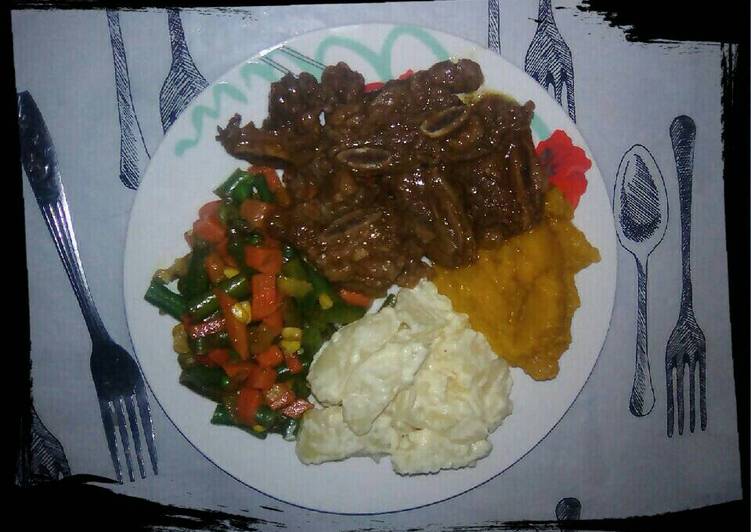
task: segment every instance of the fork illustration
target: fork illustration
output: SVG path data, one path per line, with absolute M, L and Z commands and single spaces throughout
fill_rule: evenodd
M 525 59 L 525 71 L 546 89 L 553 84 L 555 99 L 562 105 L 562 93 L 565 84 L 566 90 L 568 113 L 572 121 L 576 121 L 574 93 L 574 74 L 572 54 L 570 49 L 564 40 L 555 22 L 551 4 L 551 0 L 540 0 L 538 11 L 538 27 L 528 49 Z
M 168 74 L 160 91 L 159 104 L 163 129 L 165 133 L 191 101 L 207 87 L 208 83 L 195 64 L 188 48 L 178 8 L 170 8 L 168 12 L 168 23 L 172 55 L 172 62 Z
M 127 188 L 137 189 L 144 169 L 150 158 L 136 112 L 132 97 L 125 48 L 120 23 L 118 10 L 108 9 L 106 11 L 112 49 L 119 122 L 120 126 L 120 180 Z
M 488 48 L 500 54 L 500 15 L 499 0 L 488 0 Z
M 112 340 L 99 315 L 88 287 L 80 257 L 53 143 L 38 107 L 28 92 L 18 94 L 18 116 L 22 161 L 30 184 L 75 294 L 92 340 L 90 367 L 97 395 L 109 450 L 118 481 L 122 483 L 122 474 L 116 439 L 116 426 L 119 433 L 130 481 L 134 480 L 128 426 L 132 437 L 141 478 L 146 478 L 142 456 L 141 439 L 137 418 L 140 419 L 154 474 L 158 474 L 156 450 L 149 406 L 142 376 L 136 363 L 127 351 Z M 126 425 L 125 412 L 129 419 Z
M 690 256 L 692 182 L 694 147 L 696 131 L 695 123 L 689 116 L 680 116 L 674 119 L 670 127 L 670 136 L 676 162 L 680 204 L 682 267 L 682 290 L 679 317 L 666 346 L 667 425 L 667 435 L 672 438 L 674 431 L 674 399 L 677 404 L 677 417 L 678 433 L 682 435 L 684 427 L 684 371 L 688 365 L 689 396 L 690 408 L 689 415 L 690 431 L 695 432 L 695 392 L 696 370 L 698 365 L 700 422 L 701 430 L 705 430 L 707 423 L 706 398 L 706 343 L 704 335 L 696 320 L 693 307 Z M 673 376 L 675 372 L 675 398 L 673 392 Z

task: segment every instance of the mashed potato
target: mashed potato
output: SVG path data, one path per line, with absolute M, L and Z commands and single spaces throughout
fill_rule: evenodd
M 296 446 L 297 457 L 305 464 L 316 464 L 358 456 L 370 456 L 377 460 L 383 455 L 390 455 L 393 468 L 399 474 L 419 474 L 469 466 L 490 453 L 492 447 L 487 438 L 511 412 L 510 392 L 512 383 L 507 363 L 494 354 L 484 336 L 469 328 L 467 316 L 453 312 L 450 300 L 440 294 L 430 281 L 422 281 L 413 289 L 402 289 L 393 308 L 385 308 L 339 330 L 317 355 L 311 366 L 308 379 L 315 397 L 323 407 L 306 412 Z

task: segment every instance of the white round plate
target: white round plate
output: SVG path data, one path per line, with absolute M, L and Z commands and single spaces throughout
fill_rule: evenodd
M 608 195 L 596 164 L 587 172 L 588 188 L 575 213 L 575 223 L 601 252 L 602 261 L 583 270 L 576 279 L 582 303 L 573 320 L 571 348 L 562 356 L 559 377 L 549 382 L 535 382 L 518 369 L 513 369 L 513 413 L 492 436 L 493 452 L 474 467 L 412 477 L 395 475 L 387 458 L 378 463 L 366 457 L 315 466 L 305 466 L 296 459 L 293 444 L 273 435 L 263 442 L 235 428 L 214 426 L 209 423 L 215 405 L 178 384 L 179 367 L 171 345 L 172 318 L 160 315 L 143 298 L 153 272 L 189 251 L 182 236 L 197 216 L 198 207 L 214 198 L 211 191 L 236 168 L 248 165 L 229 156 L 215 139 L 217 125 L 224 127 L 233 114 L 240 113 L 243 125 L 252 119 L 258 125 L 266 116 L 270 82 L 280 78 L 285 68 L 297 73 L 304 69 L 320 78 L 320 65 L 343 61 L 365 76 L 366 82 L 390 80 L 408 69 L 416 71 L 448 58 L 468 58 L 480 63 L 485 77 L 485 88 L 502 91 L 522 102 L 532 99 L 536 106 L 533 128 L 536 143 L 561 128 L 595 160 L 570 118 L 539 84 L 495 53 L 455 36 L 412 26 L 369 24 L 328 29 L 306 34 L 262 52 L 228 72 L 199 95 L 170 128 L 145 173 L 132 209 L 125 252 L 124 283 L 127 318 L 136 354 L 152 392 L 174 425 L 206 458 L 244 484 L 281 501 L 319 511 L 353 514 L 383 513 L 411 509 L 451 498 L 490 480 L 517 462 L 538 444 L 562 418 L 588 379 L 607 334 L 614 299 L 616 270 L 616 239 Z

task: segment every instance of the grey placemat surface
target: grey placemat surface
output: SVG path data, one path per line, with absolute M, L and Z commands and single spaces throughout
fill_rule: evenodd
M 116 491 L 178 506 L 217 509 L 310 530 L 370 526 L 376 529 L 437 528 L 501 520 L 554 519 L 557 501 L 572 496 L 581 502 L 583 518 L 592 519 L 663 513 L 739 499 L 741 495 L 735 397 L 731 352 L 724 218 L 721 128 L 721 48 L 713 44 L 629 44 L 620 31 L 575 8 L 575 1 L 554 1 L 554 20 L 573 57 L 575 121 L 591 149 L 611 195 L 622 156 L 634 144 L 644 145 L 654 157 L 665 180 L 670 210 L 666 235 L 649 259 L 649 349 L 656 400 L 655 409 L 646 417 L 634 417 L 627 408 L 633 379 L 636 326 L 636 267 L 633 257 L 619 245 L 617 293 L 609 334 L 591 377 L 566 416 L 534 450 L 500 476 L 458 498 L 417 510 L 362 519 L 310 512 L 271 499 L 239 483 L 215 467 L 178 433 L 151 397 L 161 474 L 112 488 Z M 120 140 L 112 49 L 105 10 L 14 11 L 12 17 L 17 89 L 31 91 L 54 138 L 83 262 L 95 301 L 112 338 L 132 352 L 124 310 L 122 287 L 123 250 L 130 208 L 136 193 L 119 179 Z M 489 29 L 502 56 L 522 69 L 537 26 L 538 2 L 461 0 L 425 3 L 317 5 L 283 7 L 182 10 L 180 14 L 191 56 L 209 84 L 238 62 L 293 35 L 325 27 L 368 22 L 408 23 L 452 33 L 487 46 Z M 89 368 L 90 343 L 85 325 L 28 183 L 24 185 L 32 353 L 33 401 L 41 420 L 62 444 L 71 472 L 113 476 Z M 692 262 L 694 311 L 706 338 L 707 428 L 668 437 L 666 431 L 665 347 L 679 314 L 681 286 L 681 231 L 675 162 L 669 134 L 670 123 L 679 115 L 691 116 L 696 125 L 696 149 L 693 167 Z M 123 10 L 119 14 L 134 104 L 147 150 L 153 154 L 164 133 L 157 100 L 171 61 L 166 10 Z

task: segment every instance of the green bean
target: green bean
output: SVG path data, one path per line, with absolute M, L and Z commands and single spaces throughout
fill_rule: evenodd
M 239 218 L 239 214 L 238 210 L 236 206 L 230 202 L 224 201 L 221 206 L 219 210 L 219 218 L 225 225 L 229 225 Z
M 281 415 L 274 411 L 267 405 L 260 405 L 256 411 L 256 421 L 267 430 L 272 429 L 281 419 Z
M 335 297 L 338 297 L 327 279 L 321 274 L 310 264 L 306 263 L 307 276 L 310 283 L 312 284 L 316 298 L 321 295 L 325 294 L 332 298 L 332 302 Z
M 341 325 L 345 325 L 355 321 L 363 317 L 366 313 L 366 309 L 361 307 L 346 304 L 337 296 L 332 307 L 324 311 L 326 319 L 331 323 Z
M 320 329 L 310 324 L 306 324 L 303 328 L 303 332 L 301 344 L 304 354 L 312 356 L 317 353 L 324 341 L 322 333 Z
M 250 177 L 248 173 L 240 169 L 236 169 L 221 185 L 214 190 L 214 193 L 221 198 L 230 198 L 233 191 L 242 183 L 247 181 Z
M 215 194 L 222 198 L 229 198 L 237 204 L 242 203 L 245 199 L 252 198 L 258 199 L 265 202 L 274 202 L 275 198 L 268 187 L 264 177 L 259 174 L 250 174 L 238 168 L 227 180 L 214 190 Z
M 194 367 L 198 364 L 193 354 L 191 353 L 181 353 L 177 355 L 177 360 L 180 366 L 183 370 Z
M 232 201 L 237 205 L 241 204 L 245 200 L 251 198 L 254 194 L 255 190 L 254 183 L 250 180 L 243 180 L 234 189 L 231 194 Z
M 311 390 L 306 381 L 305 377 L 299 377 L 292 380 L 291 387 L 292 391 L 295 393 L 296 397 L 305 399 L 311 394 Z
M 289 298 L 284 302 L 283 313 L 283 322 L 286 327 L 302 327 L 303 319 L 296 302 L 294 298 Z
M 208 253 L 208 249 L 202 246 L 193 249 L 189 262 L 187 274 L 184 279 L 184 290 L 183 295 L 188 298 L 193 297 L 206 291 L 210 286 L 210 282 L 204 265 L 204 261 Z
M 214 367 L 212 368 L 200 365 L 196 365 L 182 371 L 179 379 L 180 383 L 197 393 L 212 400 L 217 402 L 221 400 L 223 393 L 223 380 L 225 373 L 222 368 Z
M 201 320 L 207 317 L 219 309 L 219 306 L 216 295 L 210 290 L 190 300 L 187 307 L 188 312 L 193 318 Z M 241 274 L 224 280 L 216 286 L 234 298 L 239 300 L 248 298 L 250 294 L 250 286 L 247 277 Z
M 257 432 L 250 428 L 238 424 L 233 417 L 226 405 L 220 403 L 216 407 L 211 419 L 211 423 L 215 425 L 232 426 L 239 428 L 248 433 L 260 439 L 265 439 L 267 435 L 267 431 Z
M 275 203 L 275 197 L 268 187 L 268 185 L 264 176 L 260 174 L 253 175 L 254 193 L 254 197 L 264 202 L 271 203 Z
M 189 338 L 188 342 L 192 352 L 195 355 L 203 355 L 207 354 L 210 348 L 209 340 L 205 337 L 200 337 L 196 338 Z
M 207 337 L 205 338 L 208 340 L 210 348 L 223 348 L 230 347 L 231 343 L 229 336 L 229 333 L 225 330 L 224 330 Z
M 174 293 L 165 285 L 157 280 L 152 280 L 144 296 L 145 300 L 154 305 L 162 311 L 179 320 L 186 311 L 186 304 L 184 298 L 179 294 Z
M 218 425 L 227 425 L 232 426 L 236 424 L 231 413 L 225 405 L 219 402 L 216 407 L 212 416 L 211 420 L 211 424 Z

